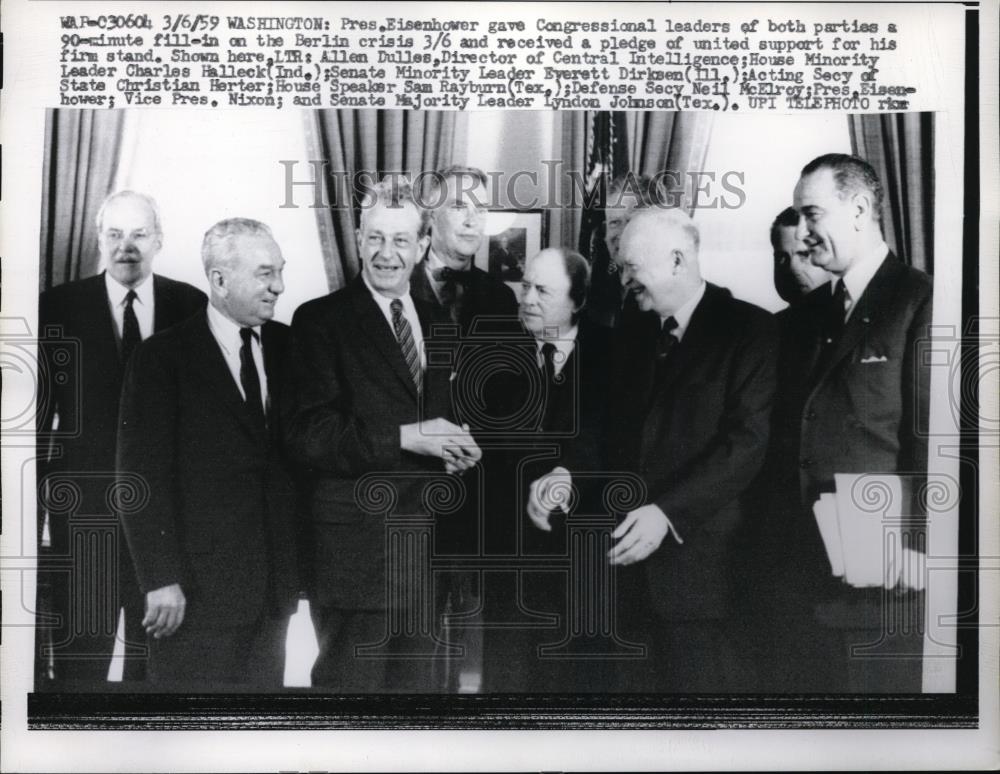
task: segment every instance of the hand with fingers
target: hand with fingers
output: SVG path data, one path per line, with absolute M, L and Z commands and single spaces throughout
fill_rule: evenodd
M 483 453 L 472 436 L 468 424 L 460 426 L 441 417 L 400 426 L 400 441 L 402 449 L 420 455 L 437 457 L 442 460 L 446 471 L 450 473 L 461 473 L 477 464 Z
M 567 513 L 572 492 L 572 478 L 570 473 L 565 467 L 557 466 L 548 473 L 533 481 L 530 486 L 527 507 L 527 512 L 533 524 L 538 528 L 549 533 L 552 529 L 549 521 L 551 514 L 558 508 Z
M 628 513 L 626 517 L 611 535 L 618 541 L 608 553 L 609 563 L 613 565 L 629 565 L 643 560 L 658 549 L 671 527 L 668 518 L 656 504 L 648 504 Z
M 156 639 L 171 636 L 183 622 L 185 613 L 186 599 L 180 585 L 176 583 L 148 592 L 146 596 L 146 613 L 142 623 L 147 633 Z

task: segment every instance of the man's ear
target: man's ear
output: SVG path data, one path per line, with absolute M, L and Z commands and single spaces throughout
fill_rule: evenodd
M 675 275 L 687 269 L 687 259 L 683 251 L 679 249 L 674 249 L 671 254 L 671 265 L 672 271 L 671 273 Z
M 856 228 L 860 229 L 861 224 L 868 220 L 872 220 L 872 206 L 873 204 L 871 195 L 865 191 L 858 191 L 851 197 L 851 203 L 855 210 L 855 218 Z
M 418 239 L 418 255 L 416 263 L 420 263 L 426 253 L 430 243 L 431 238 L 429 233 Z
M 209 287 L 218 295 L 225 296 L 227 291 L 225 274 L 217 267 L 213 267 L 208 273 Z

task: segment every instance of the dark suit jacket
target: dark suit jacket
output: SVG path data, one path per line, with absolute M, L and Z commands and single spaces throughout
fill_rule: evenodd
M 517 328 L 516 320 L 503 322 L 498 326 L 496 320 L 484 319 L 473 329 L 476 318 L 494 318 L 499 317 L 516 318 L 518 307 L 513 291 L 503 281 L 474 266 L 469 268 L 470 280 L 465 290 L 458 322 L 463 336 L 473 332 L 481 335 L 495 333 L 507 335 Z M 447 320 L 449 313 L 440 303 L 426 274 L 426 257 L 415 268 L 411 278 L 411 296 L 428 304 L 434 309 L 437 317 Z
M 143 476 L 151 490 L 146 506 L 123 520 L 143 592 L 179 582 L 189 602 L 183 626 L 217 627 L 252 623 L 261 613 L 291 612 L 299 591 L 295 567 L 295 489 L 277 450 L 278 422 L 273 408 L 266 429 L 252 418 L 203 313 L 176 327 L 148 339 L 137 349 L 128 370 L 122 399 L 117 468 Z M 263 324 L 261 336 L 271 407 L 279 401 L 288 329 L 278 322 Z
M 522 463 L 520 467 L 524 487 L 556 466 L 563 466 L 576 475 L 573 482 L 581 497 L 578 510 L 584 513 L 600 513 L 603 506 L 601 498 L 604 486 L 610 479 L 602 477 L 604 453 L 603 444 L 606 417 L 610 406 L 609 388 L 611 379 L 613 332 L 582 317 L 578 325 L 576 344 L 565 364 L 555 385 L 550 385 L 538 394 L 542 406 L 538 416 L 539 448 L 557 447 L 555 455 Z
M 293 318 L 288 386 L 282 405 L 285 443 L 292 458 L 309 469 L 308 503 L 316 543 L 315 598 L 322 605 L 351 609 L 376 610 L 386 606 L 386 512 L 401 516 L 428 512 L 422 496 L 427 483 L 447 478 L 440 460 L 400 451 L 400 425 L 449 415 L 449 368 L 427 367 L 420 399 L 392 330 L 360 276 L 347 287 L 299 306 Z M 358 490 L 359 479 L 374 473 L 395 492 L 382 511 L 371 501 L 378 498 L 375 489 Z M 427 346 L 434 312 L 428 305 L 414 298 Z
M 743 514 L 741 499 L 760 467 L 767 445 L 770 414 L 775 386 L 776 332 L 773 316 L 753 305 L 733 299 L 727 290 L 709 284 L 691 319 L 684 336 L 671 353 L 664 382 L 654 395 L 655 354 L 660 321 L 655 315 L 640 314 L 623 330 L 619 351 L 622 359 L 614 378 L 608 436 L 609 468 L 638 473 L 648 488 L 646 501 L 657 504 L 685 541 L 681 546 L 669 534 L 655 553 L 641 563 L 653 601 L 661 615 L 670 618 L 710 618 L 727 614 L 729 561 L 737 547 L 731 545 Z
M 40 356 L 43 365 L 37 418 L 40 435 L 40 474 L 66 471 L 104 474 L 107 478 L 80 479 L 83 495 L 79 512 L 86 514 L 104 514 L 108 512 L 104 491 L 113 480 L 119 404 L 124 368 L 120 362 L 117 339 L 103 274 L 54 287 L 41 295 L 39 300 Z M 206 306 L 205 294 L 190 285 L 154 275 L 154 331 L 161 331 L 192 316 Z M 45 437 L 58 411 L 60 428 L 54 437 L 55 445 L 63 451 L 48 464 L 44 462 Z M 62 530 L 53 529 L 53 549 L 63 540 Z M 57 358 L 57 350 L 69 353 L 68 362 Z M 73 342 L 71 347 L 58 347 L 59 340 Z
M 798 417 L 800 439 L 799 478 L 804 506 L 810 507 L 818 491 L 832 490 L 834 473 L 911 473 L 918 488 L 926 474 L 928 454 L 927 432 L 930 367 L 920 348 L 928 346 L 932 309 L 932 282 L 929 275 L 907 266 L 890 253 L 884 261 L 855 305 L 834 351 L 823 366 L 805 378 L 801 413 Z M 790 345 L 799 348 L 801 363 L 815 362 L 818 351 L 820 314 L 809 314 L 809 308 L 829 301 L 831 290 L 828 284 L 811 292 L 800 319 L 799 335 Z

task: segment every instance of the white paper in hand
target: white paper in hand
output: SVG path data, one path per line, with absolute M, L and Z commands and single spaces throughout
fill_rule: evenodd
M 902 499 L 901 479 L 892 475 L 852 474 L 836 474 L 836 505 L 844 554 L 845 580 L 854 587 L 893 586 L 901 567 L 899 560 L 899 539 Z
M 821 537 L 831 566 L 832 572 L 835 577 L 843 577 L 845 573 L 844 559 L 840 532 L 837 515 L 835 498 L 833 494 L 825 493 L 814 504 L 813 509 Z

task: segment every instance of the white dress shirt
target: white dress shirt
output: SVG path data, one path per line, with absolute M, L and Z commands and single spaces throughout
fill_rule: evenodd
M 705 294 L 707 283 L 703 280 L 700 285 L 693 295 L 672 315 L 665 316 L 661 316 L 661 326 L 671 316 L 673 317 L 677 324 L 671 333 L 678 341 L 681 341 L 689 325 L 695 310 Z
M 889 253 L 889 247 L 883 242 L 877 249 L 855 261 L 842 277 L 849 300 L 845 302 L 845 320 L 849 319 L 857 301 L 862 295 Z M 831 292 L 835 292 L 836 281 L 831 284 Z
M 153 333 L 154 321 L 154 286 L 152 273 L 134 288 L 136 296 L 132 306 L 138 322 L 141 339 L 145 340 Z M 113 278 L 109 272 L 105 271 L 104 275 L 106 288 L 118 342 L 122 340 L 123 333 L 125 302 L 129 289 Z
M 403 304 L 403 315 L 410 326 L 416 349 L 419 355 L 421 370 L 426 370 L 426 356 L 423 344 L 423 335 L 420 320 L 409 292 L 398 298 Z M 393 337 L 396 338 L 392 315 L 391 304 L 394 299 L 384 296 L 371 286 L 367 278 L 362 275 L 364 282 L 386 320 Z
M 242 347 L 241 326 L 227 317 L 210 303 L 208 307 L 208 322 L 210 330 L 218 344 L 223 355 L 227 366 L 242 397 L 247 400 L 240 377 L 240 351 Z M 265 410 L 268 404 L 268 393 L 266 373 L 264 367 L 260 326 L 253 326 L 253 330 L 257 335 L 251 338 L 251 348 L 261 388 L 261 397 Z

